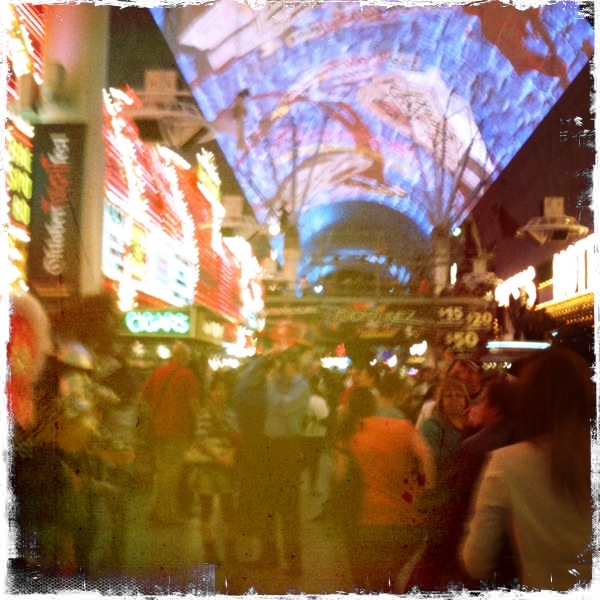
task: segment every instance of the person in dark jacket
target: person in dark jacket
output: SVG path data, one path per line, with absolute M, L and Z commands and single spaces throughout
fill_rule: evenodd
M 469 403 L 467 389 L 458 379 L 447 377 L 440 384 L 436 392 L 436 404 L 433 415 L 423 423 L 420 432 L 430 448 L 436 464 L 436 485 L 424 495 L 421 502 L 421 510 L 425 513 L 428 532 L 427 548 L 411 577 L 410 586 L 417 586 L 423 590 L 438 590 L 439 566 L 444 554 L 443 549 L 447 534 L 447 525 L 446 514 L 453 501 L 451 483 L 456 463 L 458 450 L 466 423 L 466 416 Z
M 263 454 L 266 443 L 263 431 L 266 411 L 266 392 L 267 378 L 275 363 L 274 353 L 255 356 L 242 368 L 231 397 L 231 405 L 237 416 L 241 437 L 241 447 L 238 465 L 239 469 L 238 530 L 239 534 L 238 557 L 242 563 L 255 563 L 261 551 L 260 542 L 262 529 L 260 516 L 264 507 L 269 490 L 264 472 Z
M 457 450 L 455 467 L 451 476 L 446 481 L 452 501 L 448 504 L 444 513 L 444 537 L 437 557 L 436 582 L 428 584 L 437 589 L 447 589 L 450 584 L 463 585 L 468 588 L 479 589 L 481 582 L 472 578 L 462 569 L 458 557 L 458 547 L 469 512 L 473 491 L 490 452 L 513 443 L 515 439 L 512 405 L 516 396 L 516 382 L 507 376 L 499 376 L 488 381 L 469 412 L 469 427 L 476 432 L 462 441 Z M 503 552 L 494 576 L 492 584 L 496 587 L 514 587 L 516 573 L 514 559 L 508 545 Z

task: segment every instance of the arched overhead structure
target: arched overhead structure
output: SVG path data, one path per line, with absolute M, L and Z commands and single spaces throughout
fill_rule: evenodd
M 428 255 L 427 239 L 407 216 L 385 205 L 377 205 L 364 201 L 347 201 L 332 204 L 327 207 L 314 207 L 304 211 L 299 218 L 300 246 L 311 251 L 303 253 L 298 268 L 299 274 L 307 279 L 308 283 L 313 284 L 337 271 L 367 271 L 385 273 L 387 280 L 405 286 L 413 273 L 419 272 Z
M 357 2 L 291 3 L 220 0 L 215 3 L 150 9 L 220 146 L 259 222 L 266 224 L 287 214 L 298 232 L 301 254 L 298 276 L 315 281 L 340 269 L 357 268 L 363 258 L 402 282 L 415 273 L 416 258 L 425 256 L 434 231 L 443 237 L 463 221 L 593 55 L 594 33 L 578 2 L 561 2 L 521 10 L 497 0 L 481 4 L 406 6 L 365 6 Z

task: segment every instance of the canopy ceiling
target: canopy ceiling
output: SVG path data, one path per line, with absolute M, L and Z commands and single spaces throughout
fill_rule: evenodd
M 575 2 L 563 2 L 520 11 L 497 0 L 482 5 L 364 6 L 354 2 L 267 4 L 256 10 L 236 0 L 221 0 L 214 4 L 150 8 L 205 118 L 211 122 L 222 150 L 259 222 L 267 224 L 286 211 L 297 228 L 302 255 L 299 275 L 314 281 L 358 257 L 371 262 L 379 259 L 401 283 L 411 275 L 414 256 L 425 253 L 434 228 L 448 232 L 463 220 L 537 127 L 593 54 L 593 30 Z

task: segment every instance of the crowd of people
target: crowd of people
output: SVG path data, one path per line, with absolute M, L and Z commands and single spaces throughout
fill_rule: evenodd
M 589 364 L 576 353 L 557 346 L 530 356 L 518 373 L 483 370 L 476 360 L 443 358 L 421 370 L 420 380 L 401 378 L 399 371 L 356 360 L 346 375 L 323 369 L 307 346 L 268 350 L 250 360 L 238 371 L 216 371 L 202 381 L 193 367 L 190 347 L 179 341 L 173 345 L 170 359 L 138 379 L 114 347 L 114 310 L 108 297 L 84 298 L 66 319 L 49 322 L 35 298 L 15 299 L 9 348 L 12 469 L 11 478 L 19 560 L 46 573 L 91 573 L 96 566 L 90 560 L 99 510 L 108 511 L 114 534 L 103 565 L 113 575 L 123 567 L 124 507 L 143 457 L 150 469 L 147 527 L 160 528 L 180 523 L 193 505 L 198 511 L 205 562 L 279 570 L 293 579 L 303 572 L 301 488 L 326 496 L 319 519 L 333 519 L 344 543 L 355 589 L 367 592 L 443 591 L 457 586 L 472 589 L 513 588 L 566 590 L 591 582 L 592 556 L 591 424 L 595 416 L 595 394 Z
M 43 573 L 64 576 L 90 572 L 100 567 L 92 562 L 93 547 L 98 534 L 98 515 L 103 511 L 109 515 L 112 542 L 105 557 L 106 567 L 117 573 L 122 568 L 125 530 L 124 518 L 132 469 L 139 440 L 136 428 L 139 411 L 137 388 L 124 362 L 115 355 L 111 343 L 115 336 L 113 299 L 104 295 L 86 298 L 51 321 L 36 298 L 22 293 L 13 299 L 7 353 L 9 372 L 8 390 L 11 440 L 10 487 L 13 497 L 9 523 L 16 532 L 17 564 L 22 567 L 35 566 Z

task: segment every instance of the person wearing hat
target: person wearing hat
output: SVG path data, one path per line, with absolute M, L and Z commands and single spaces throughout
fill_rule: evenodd
M 113 494 L 114 489 L 105 476 L 107 466 L 130 464 L 135 456 L 131 448 L 116 448 L 102 421 L 103 410 L 120 402 L 119 396 L 96 379 L 96 358 L 92 349 L 107 347 L 111 336 L 105 337 L 112 310 L 111 297 L 101 295 L 76 299 L 74 304 L 54 317 L 53 324 L 37 311 L 29 312 L 37 317 L 30 321 L 38 350 L 25 365 L 30 367 L 31 382 L 24 387 L 19 369 L 13 371 L 19 383 L 18 390 L 27 392 L 13 402 L 15 419 L 19 425 L 15 430 L 15 458 L 13 483 L 15 495 L 19 502 L 17 519 L 21 528 L 22 557 L 49 571 L 67 574 L 94 569 L 91 553 L 97 538 L 97 514 L 108 493 Z M 20 359 L 15 364 L 24 360 L 23 350 L 34 346 L 20 343 L 18 334 L 12 349 Z M 35 557 L 36 539 L 40 541 L 40 555 Z M 20 314 L 24 297 L 14 304 Z
M 483 386 L 483 376 L 480 364 L 474 358 L 459 360 L 454 361 L 450 366 L 448 370 L 448 376 L 459 379 L 465 387 L 469 396 L 470 403 L 472 404 L 481 391 Z
M 19 516 L 22 532 L 36 540 L 30 549 L 38 551 L 23 558 L 47 574 L 72 575 L 79 571 L 86 572 L 91 568 L 91 551 L 96 538 L 94 501 L 97 493 L 102 490 L 102 483 L 98 476 L 98 456 L 93 449 L 102 437 L 101 426 L 93 402 L 93 383 L 90 378 L 91 362 L 83 347 L 62 346 L 54 357 L 56 383 L 47 387 L 54 387 L 57 393 L 39 404 L 35 424 L 22 436 L 17 467 L 20 471 L 16 492 L 17 497 L 28 500 L 19 506 Z

